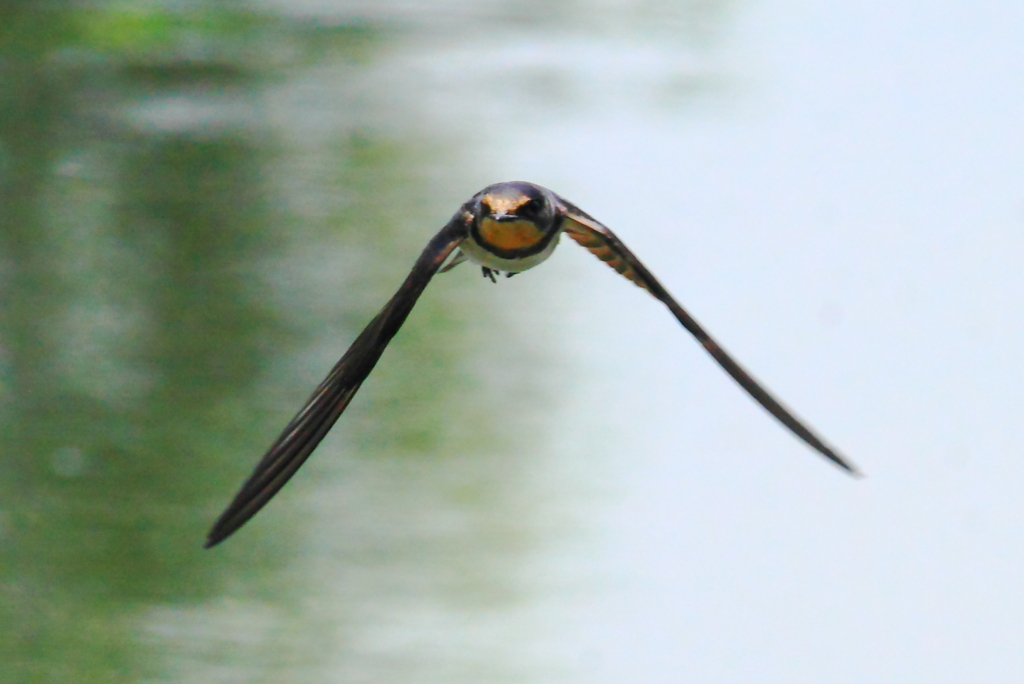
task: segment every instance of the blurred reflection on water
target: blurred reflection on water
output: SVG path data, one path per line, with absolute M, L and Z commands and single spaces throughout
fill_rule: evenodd
M 562 492 L 552 493 L 557 386 L 573 372 L 559 366 L 558 304 L 547 291 L 563 274 L 491 289 L 468 266 L 435 281 L 336 430 L 285 493 L 229 543 L 209 553 L 199 550 L 205 530 L 272 438 L 359 330 L 393 292 L 424 243 L 461 202 L 486 183 L 503 180 L 501 126 L 524 126 L 588 102 L 586 73 L 595 61 L 623 71 L 624 97 L 684 92 L 701 78 L 632 82 L 645 69 L 620 63 L 603 52 L 606 41 L 634 37 L 637 64 L 659 59 L 637 26 L 667 45 L 710 39 L 720 10 L 715 3 L 627 3 L 598 12 L 566 2 L 483 11 L 457 2 L 434 12 L 372 4 L 343 12 L 310 4 L 299 19 L 192 3 L 186 11 L 104 9 L 8 2 L 0 6 L 0 445 L 0 644 L 4 682 L 66 681 L 493 681 L 566 679 L 571 661 L 550 646 L 539 605 L 570 586 L 557 558 L 579 548 Z M 537 47 L 560 36 L 566 60 L 554 64 Z

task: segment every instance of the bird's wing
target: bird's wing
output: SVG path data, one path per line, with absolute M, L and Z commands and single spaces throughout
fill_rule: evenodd
M 684 328 L 692 334 L 723 369 L 755 400 L 794 434 L 837 465 L 855 475 L 859 475 L 858 470 L 811 430 L 731 357 L 669 293 L 664 287 L 612 231 L 571 203 L 559 197 L 565 217 L 563 223 L 566 234 L 622 275 L 647 291 L 667 306 Z
M 360 334 L 298 413 L 287 425 L 209 532 L 205 546 L 209 548 L 227 538 L 259 511 L 281 488 L 305 461 L 337 420 L 377 362 L 385 348 L 404 322 L 419 297 L 440 266 L 466 236 L 468 213 L 463 207 L 453 218 L 427 245 L 399 290 Z

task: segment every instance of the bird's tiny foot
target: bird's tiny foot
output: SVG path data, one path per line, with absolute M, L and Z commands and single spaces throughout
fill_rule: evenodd
M 517 274 L 519 272 L 507 272 L 506 274 L 506 278 L 510 278 Z
M 482 270 L 483 277 L 488 278 L 493 282 L 491 283 L 496 283 L 495 271 L 483 265 Z

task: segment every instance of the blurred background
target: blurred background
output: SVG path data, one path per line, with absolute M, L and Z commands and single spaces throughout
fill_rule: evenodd
M 0 1 L 0 679 L 4 682 L 213 682 L 1009 682 L 1024 673 L 1024 395 L 1024 6 L 1017 2 L 644 0 L 566 1 L 35 2 Z M 730 381 L 659 304 L 568 240 L 543 267 L 493 286 L 469 265 L 437 277 L 336 428 L 273 504 L 219 548 L 201 550 L 206 531 L 286 421 L 399 284 L 428 238 L 480 187 L 515 178 L 547 185 L 611 227 L 728 349 L 868 474 L 855 482 L 790 436 Z

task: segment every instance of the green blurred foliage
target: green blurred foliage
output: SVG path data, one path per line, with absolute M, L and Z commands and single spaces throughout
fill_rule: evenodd
M 272 130 L 258 121 L 242 126 L 138 127 L 125 113 L 141 91 L 148 102 L 192 85 L 237 88 L 241 98 L 278 76 L 274 68 L 299 66 L 327 55 L 344 60 L 367 58 L 380 33 L 365 25 L 325 27 L 216 6 L 173 12 L 162 9 L 6 2 L 0 5 L 0 377 L 0 656 L 4 682 L 131 682 L 160 674 L 152 640 L 139 639 L 137 619 L 153 606 L 199 604 L 222 594 L 226 583 L 249 582 L 272 601 L 287 601 L 287 594 L 257 588 L 273 586 L 286 558 L 265 545 L 202 553 L 202 534 L 234 486 L 217 474 L 224 465 L 254 462 L 267 442 L 266 420 L 287 419 L 286 409 L 253 410 L 252 394 L 259 391 L 272 358 L 302 342 L 271 304 L 260 264 L 288 242 L 279 229 L 293 219 L 274 198 L 278 191 L 267 179 L 278 157 Z M 399 157 L 346 159 L 352 178 L 372 172 L 382 164 L 409 165 Z M 284 44 L 303 48 L 276 62 L 259 60 L 269 47 Z M 373 214 L 371 202 L 358 209 Z

